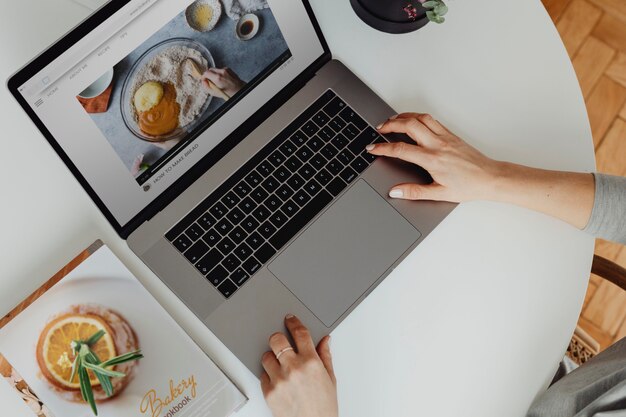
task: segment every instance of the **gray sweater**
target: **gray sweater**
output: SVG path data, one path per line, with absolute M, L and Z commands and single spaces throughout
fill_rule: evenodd
M 528 412 L 527 417 L 626 417 L 626 338 L 624 338 L 585 364 L 559 380 L 535 400 Z M 596 188 L 593 210 L 585 231 L 597 237 L 626 244 L 626 178 L 594 173 Z

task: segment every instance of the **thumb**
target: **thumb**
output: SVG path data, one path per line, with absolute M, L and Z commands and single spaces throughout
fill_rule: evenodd
M 330 350 L 330 336 L 325 336 L 319 343 L 316 349 L 318 354 L 328 373 L 334 385 L 336 385 L 336 379 L 333 366 L 332 360 L 332 356 Z
M 433 184 L 422 185 L 418 184 L 406 183 L 404 184 L 399 184 L 393 187 L 389 192 L 389 197 L 399 199 L 416 200 L 450 201 L 446 199 L 444 187 L 438 184 L 433 183 Z

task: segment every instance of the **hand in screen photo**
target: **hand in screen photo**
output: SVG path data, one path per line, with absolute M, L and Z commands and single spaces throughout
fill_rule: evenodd
M 210 68 L 202 74 L 202 83 L 208 88 L 211 95 L 227 100 L 243 88 L 247 84 L 241 80 L 237 74 L 229 68 Z

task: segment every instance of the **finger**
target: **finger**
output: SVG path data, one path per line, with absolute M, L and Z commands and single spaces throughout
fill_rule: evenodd
M 397 119 L 388 120 L 377 127 L 378 131 L 383 134 L 390 133 L 402 133 L 406 134 L 414 141 L 418 144 L 425 147 L 432 146 L 434 143 L 433 133 L 431 130 L 418 120 L 414 118 L 395 118 Z
M 208 85 L 207 80 L 209 80 L 214 83 L 218 85 L 221 81 L 222 77 L 219 73 L 216 72 L 216 69 L 212 68 L 203 73 L 202 75 L 203 83 L 207 83 L 205 84 Z
M 306 355 L 310 355 L 315 353 L 315 347 L 309 331 L 296 316 L 292 315 L 288 315 L 285 319 L 285 324 L 291 335 L 295 343 L 299 353 Z
M 437 120 L 431 115 L 427 113 L 417 113 L 408 112 L 399 114 L 394 118 L 401 118 L 399 119 L 410 118 L 414 118 L 418 120 L 431 130 L 433 132 L 438 135 L 443 135 L 449 131 Z
M 316 349 L 318 354 L 328 373 L 330 377 L 334 384 L 336 384 L 336 378 L 334 373 L 334 369 L 332 361 L 332 357 L 330 349 L 330 336 L 325 336 L 319 343 Z
M 281 366 L 276 358 L 274 353 L 270 351 L 263 353 L 261 362 L 264 369 L 270 378 L 270 380 L 276 380 L 282 373 Z
M 220 75 L 223 75 L 227 73 L 228 69 L 229 68 L 211 68 L 211 72 L 212 71 Z
M 270 378 L 267 372 L 263 372 L 260 378 L 262 392 L 264 397 L 267 398 L 271 389 L 271 383 Z
M 295 355 L 295 353 L 293 350 L 289 350 L 285 351 L 285 349 L 292 347 L 286 336 L 282 333 L 278 332 L 270 336 L 269 343 L 270 347 L 274 353 L 276 360 L 282 364 L 286 363 L 287 361 Z
M 410 200 L 421 200 L 444 201 L 450 201 L 447 196 L 445 187 L 438 184 L 433 184 L 423 185 L 406 183 L 404 184 L 399 184 L 393 187 L 389 192 L 389 196 L 392 198 Z
M 424 167 L 426 170 L 429 163 L 429 153 L 423 148 L 403 142 L 394 142 L 388 143 L 383 143 L 371 144 L 366 146 L 366 150 L 370 153 L 374 155 L 391 157 L 403 160 Z

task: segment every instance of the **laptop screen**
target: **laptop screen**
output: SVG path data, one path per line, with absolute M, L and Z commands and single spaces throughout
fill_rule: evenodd
M 19 92 L 118 223 L 124 226 L 209 152 L 325 52 L 302 2 L 288 0 L 131 0 L 18 88 Z

